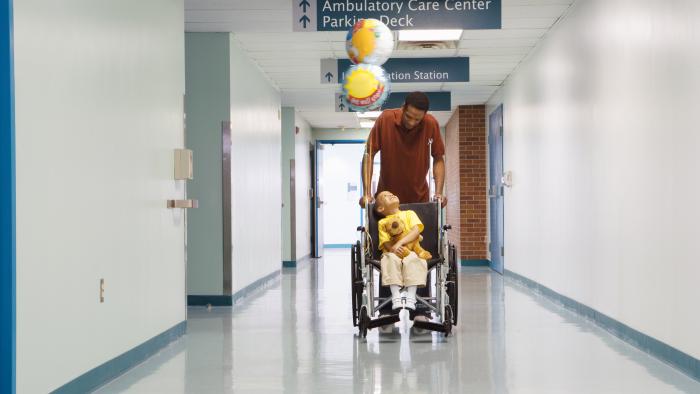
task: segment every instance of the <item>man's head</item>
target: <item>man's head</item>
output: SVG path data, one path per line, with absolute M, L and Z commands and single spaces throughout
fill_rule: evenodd
M 388 191 L 383 191 L 377 195 L 375 203 L 375 210 L 377 214 L 381 216 L 385 216 L 393 214 L 398 212 L 400 204 L 399 198 Z
M 405 102 L 402 108 L 402 124 L 405 129 L 410 130 L 414 129 L 423 119 L 429 108 L 429 100 L 426 94 L 422 92 L 412 92 L 406 96 Z

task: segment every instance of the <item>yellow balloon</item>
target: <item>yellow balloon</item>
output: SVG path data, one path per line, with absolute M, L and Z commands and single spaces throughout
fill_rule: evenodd
M 353 34 L 351 39 L 352 45 L 357 51 L 356 59 L 363 59 L 374 51 L 376 46 L 376 40 L 374 31 L 370 28 L 374 26 L 365 26 L 358 30 Z
M 356 98 L 365 98 L 370 96 L 375 93 L 379 85 L 379 82 L 374 74 L 370 71 L 366 69 L 358 69 L 348 74 L 344 87 L 348 94 Z

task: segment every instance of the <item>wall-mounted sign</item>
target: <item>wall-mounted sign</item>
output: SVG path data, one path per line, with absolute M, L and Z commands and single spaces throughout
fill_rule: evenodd
M 358 19 L 367 18 L 379 19 L 391 29 L 401 30 L 416 29 L 501 29 L 501 0 L 442 0 L 438 1 L 420 0 L 292 0 L 293 16 L 293 31 L 348 31 Z
M 430 111 L 452 111 L 451 102 L 451 92 L 425 92 L 430 102 Z M 405 101 L 406 96 L 410 93 L 407 92 L 392 92 L 382 106 L 382 109 L 393 109 L 402 107 Z M 342 94 L 338 93 L 335 96 L 335 108 L 336 112 L 355 112 L 355 111 L 348 109 L 341 98 Z
M 453 57 L 451 58 L 391 58 L 382 66 L 388 73 L 392 83 L 424 83 L 447 82 L 469 82 L 469 57 Z M 343 81 L 345 71 L 353 64 L 347 59 L 321 59 L 321 84 L 337 84 Z

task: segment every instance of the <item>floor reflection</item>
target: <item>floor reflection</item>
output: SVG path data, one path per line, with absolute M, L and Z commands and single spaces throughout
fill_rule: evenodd
M 381 334 L 373 329 L 366 339 L 360 338 L 352 324 L 347 250 L 328 250 L 323 260 L 305 262 L 295 269 L 283 269 L 277 284 L 252 295 L 233 308 L 189 308 L 188 335 L 154 357 L 103 388 L 98 392 L 171 393 L 393 393 L 565 393 L 700 392 L 700 384 L 675 370 L 627 345 L 575 315 L 484 268 L 468 268 L 460 273 L 459 321 L 450 338 L 434 333 L 418 336 L 412 335 L 406 315 L 391 334 Z

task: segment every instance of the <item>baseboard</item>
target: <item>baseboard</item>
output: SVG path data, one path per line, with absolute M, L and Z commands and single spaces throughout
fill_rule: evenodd
M 689 355 L 652 337 L 638 331 L 596 310 L 576 301 L 530 279 L 505 269 L 505 276 L 515 281 L 586 318 L 591 320 L 604 329 L 622 340 L 639 349 L 669 364 L 695 379 L 700 381 L 700 360 Z
M 264 288 L 275 282 L 279 279 L 281 271 L 278 269 L 267 275 L 259 279 L 247 286 L 238 291 L 231 296 L 232 300 L 232 304 L 236 304 L 237 302 L 250 295 L 251 293 Z
M 183 321 L 173 327 L 113 359 L 89 371 L 57 389 L 51 392 L 56 394 L 81 393 L 86 393 L 92 391 L 116 378 L 147 359 L 171 343 L 185 334 L 187 329 L 187 322 Z
M 265 287 L 276 280 L 280 274 L 280 270 L 276 270 L 262 278 L 259 279 L 249 285 L 238 291 L 232 295 L 187 295 L 187 306 L 231 306 L 242 299 L 246 297 L 251 293 Z
M 188 295 L 187 298 L 188 306 L 230 306 L 232 305 L 232 297 L 229 295 Z
M 301 263 L 311 258 L 311 254 L 308 254 L 296 260 L 284 261 L 282 263 L 283 268 L 295 268 Z
M 485 266 L 490 266 L 490 262 L 489 260 L 481 259 L 462 259 L 460 260 L 461 266 L 470 266 L 474 267 Z

